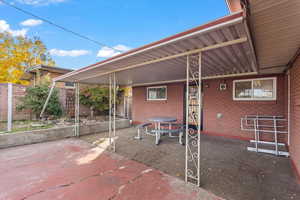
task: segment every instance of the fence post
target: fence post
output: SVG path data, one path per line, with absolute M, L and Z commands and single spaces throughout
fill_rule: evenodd
M 7 92 L 7 99 L 8 97 L 7 102 L 7 130 L 8 132 L 12 131 L 12 122 L 13 116 L 12 118 L 13 112 L 13 87 L 12 83 L 8 83 Z

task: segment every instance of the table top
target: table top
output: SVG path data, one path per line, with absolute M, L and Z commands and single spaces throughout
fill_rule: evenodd
M 152 117 L 148 119 L 148 121 L 157 122 L 173 122 L 177 121 L 177 119 L 173 117 Z

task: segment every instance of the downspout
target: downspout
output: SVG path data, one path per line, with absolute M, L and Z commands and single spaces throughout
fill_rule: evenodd
M 290 138 L 291 124 L 290 119 L 291 121 L 291 86 L 290 73 L 290 69 L 287 73 L 288 81 L 288 146 L 290 146 Z

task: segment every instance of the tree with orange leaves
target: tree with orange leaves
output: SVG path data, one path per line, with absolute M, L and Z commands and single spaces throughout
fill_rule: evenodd
M 43 65 L 53 66 L 56 64 L 52 59 L 47 51 L 46 47 L 40 39 L 36 37 L 32 39 L 24 37 L 13 37 L 10 33 L 4 32 L 6 33 L 0 33 L 0 83 L 5 83 L 28 84 L 27 81 L 20 80 L 27 67 L 28 68 L 36 65 L 45 64 Z

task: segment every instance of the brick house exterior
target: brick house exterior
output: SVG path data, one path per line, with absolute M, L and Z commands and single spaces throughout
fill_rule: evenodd
M 246 132 L 240 130 L 240 119 L 246 115 L 271 115 L 284 116 L 287 120 L 287 94 L 286 75 L 269 75 L 271 76 L 241 77 L 234 78 L 228 79 L 210 80 L 204 81 L 204 86 L 203 92 L 204 94 L 203 102 L 204 118 L 204 132 L 210 134 L 223 135 L 230 137 L 242 139 L 246 139 L 253 138 L 254 135 L 253 132 Z M 233 100 L 233 80 L 241 80 L 251 78 L 260 78 L 263 77 L 277 77 L 277 101 L 237 101 Z M 219 90 L 219 84 L 225 82 L 227 84 L 227 88 L 224 92 Z M 218 119 L 217 116 L 218 112 L 222 114 L 222 118 Z M 207 89 L 205 85 L 209 85 Z
M 291 156 L 292 164 L 296 172 L 299 179 L 300 181 L 300 77 L 300 56 L 298 56 L 298 57 L 294 63 L 290 71 L 291 95 L 291 100 L 290 98 L 291 104 L 291 137 L 290 152 Z
M 240 126 L 240 120 L 243 116 L 251 114 L 266 115 L 278 115 L 283 116 L 288 120 L 288 76 L 285 74 L 272 75 L 256 76 L 206 80 L 203 81 L 203 133 L 206 134 L 221 136 L 238 139 L 245 140 L 253 139 L 254 135 L 253 132 L 249 132 L 241 131 Z M 181 82 L 180 83 L 162 84 L 167 86 L 167 100 L 161 101 L 147 101 L 147 86 L 133 87 L 133 94 L 132 115 L 133 123 L 136 124 L 147 121 L 148 118 L 156 116 L 167 116 L 176 117 L 181 123 L 184 119 L 184 105 L 185 83 Z M 277 77 L 277 101 L 237 101 L 233 100 L 233 81 L 252 78 L 260 78 L 263 77 Z M 300 58 L 299 56 L 290 72 L 291 74 L 291 128 L 290 135 L 291 143 L 289 147 L 293 166 L 300 179 L 300 103 Z M 219 91 L 219 83 L 226 83 L 227 87 L 226 91 Z M 280 141 L 287 143 L 287 135 L 283 135 Z M 265 134 L 265 138 L 272 140 L 269 134 Z M 218 113 L 222 113 L 222 118 L 217 118 Z
M 164 101 L 147 101 L 146 92 L 146 87 L 134 87 L 132 91 L 132 117 L 133 123 L 140 123 L 145 121 L 149 118 L 155 116 L 165 116 L 176 117 L 179 121 L 183 121 L 183 109 L 184 87 L 184 83 L 174 83 L 172 84 L 168 84 L 167 87 L 168 99 Z
M 286 75 L 281 74 L 279 75 L 259 76 L 241 77 L 222 79 L 203 80 L 203 133 L 209 134 L 220 135 L 234 138 L 245 139 L 253 138 L 253 133 L 249 132 L 240 131 L 240 120 L 243 116 L 252 114 L 267 115 L 278 115 L 287 117 L 287 92 Z M 185 82 L 178 83 L 166 84 L 167 88 L 167 100 L 163 101 L 147 101 L 146 92 L 148 86 L 138 87 L 133 87 L 133 105 L 132 109 L 133 117 L 133 123 L 138 123 L 145 122 L 148 118 L 156 116 L 165 116 L 176 117 L 181 123 L 184 118 L 184 109 Z M 252 78 L 260 78 L 263 77 L 277 77 L 277 101 L 233 101 L 233 80 L 240 80 Z M 223 91 L 219 90 L 219 83 L 226 83 L 227 89 Z M 222 118 L 217 118 L 218 113 L 222 113 Z M 286 137 L 284 141 L 286 143 Z

